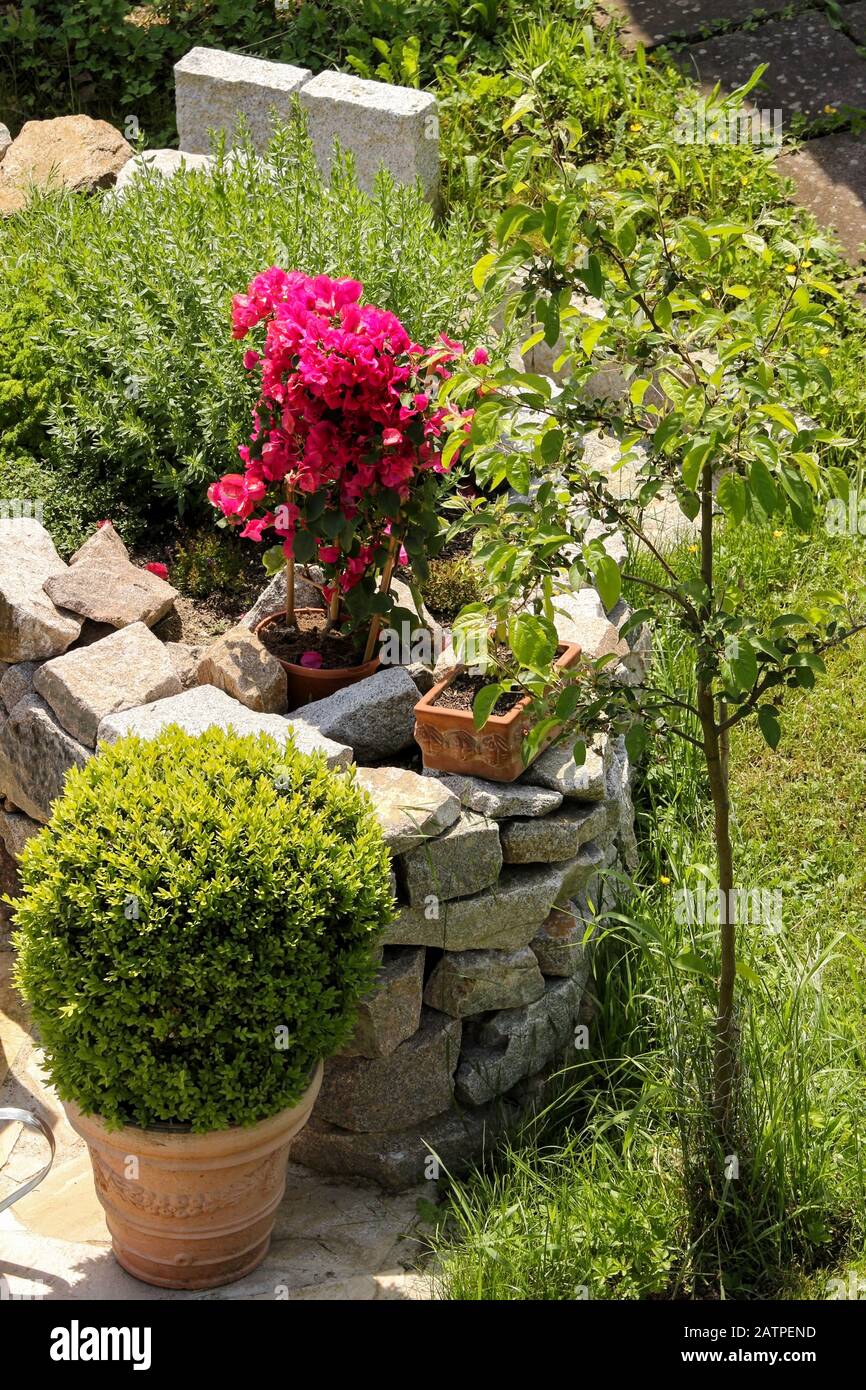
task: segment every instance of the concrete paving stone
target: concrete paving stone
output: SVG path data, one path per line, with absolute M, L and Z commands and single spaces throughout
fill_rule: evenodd
M 621 15 L 626 21 L 619 40 L 630 53 L 640 44 L 650 47 L 672 37 L 697 37 L 727 22 L 734 23 L 747 19 L 757 8 L 771 14 L 784 9 L 784 0 L 765 0 L 762 6 L 757 5 L 756 0 L 603 0 L 604 8 L 615 15 Z
M 847 259 L 854 265 L 862 258 L 866 235 L 866 136 L 846 132 L 821 137 L 807 142 L 799 151 L 783 155 L 779 162 L 779 171 L 794 181 L 796 201 L 812 212 L 818 222 L 834 231 L 842 246 Z M 864 18 L 864 43 L 866 43 L 866 18 Z
M 770 65 L 750 99 L 755 108 L 781 108 L 784 131 L 794 113 L 816 118 L 828 104 L 836 108 L 866 106 L 866 65 L 852 41 L 831 26 L 824 14 L 809 12 L 789 20 L 773 20 L 749 32 L 738 30 L 689 46 L 676 55 L 678 63 L 708 91 L 717 81 L 730 90 L 744 83 L 759 64 Z

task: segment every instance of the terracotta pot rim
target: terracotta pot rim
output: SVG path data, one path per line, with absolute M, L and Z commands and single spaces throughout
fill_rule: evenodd
M 199 1166 L 223 1166 L 227 1157 L 235 1156 L 245 1162 L 260 1149 L 267 1150 L 279 1143 L 284 1132 L 293 1128 L 301 1115 L 309 1113 L 321 1088 L 324 1064 L 321 1058 L 312 1070 L 308 1084 L 296 1104 L 249 1126 L 232 1126 L 226 1129 L 197 1132 L 125 1125 L 110 1130 L 97 1114 L 86 1115 L 74 1101 L 62 1101 L 71 1126 L 86 1142 L 127 1153 L 133 1152 L 152 1160 L 170 1157 L 176 1160 L 195 1160 Z
M 531 702 L 531 696 L 524 696 L 506 715 L 490 715 L 482 730 L 474 730 L 472 710 L 439 709 L 433 702 L 457 676 L 467 669 L 465 664 L 460 664 L 450 670 L 448 674 L 420 699 L 414 707 L 416 718 L 421 714 L 430 722 L 455 719 L 472 723 L 474 732 L 481 733 L 489 727 L 498 730 L 508 729 L 517 722 Z M 582 649 L 577 643 L 560 642 L 555 667 L 569 668 L 577 661 Z
M 274 657 L 286 671 L 314 680 L 340 679 L 360 673 L 373 674 L 380 664 L 380 657 L 377 655 L 368 662 L 360 662 L 352 666 L 342 667 L 317 668 L 304 666 L 276 656 Z M 280 609 L 260 619 L 253 629 L 255 635 L 259 635 L 260 631 L 275 620 L 284 617 L 286 609 Z M 324 610 L 308 606 L 295 609 L 297 613 L 311 612 L 318 613 Z

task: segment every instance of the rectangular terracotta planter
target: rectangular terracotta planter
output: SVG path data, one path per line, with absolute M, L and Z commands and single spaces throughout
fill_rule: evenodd
M 464 667 L 456 667 L 445 679 L 435 685 L 415 706 L 415 738 L 422 751 L 423 766 L 428 769 L 463 775 L 470 775 L 501 782 L 514 782 L 525 769 L 521 745 L 531 726 L 526 711 L 531 701 L 527 696 L 504 716 L 491 715 L 481 730 L 475 730 L 472 712 L 437 707 L 434 701 Z M 577 644 L 562 644 L 555 665 L 561 668 L 571 668 L 580 657 L 581 649 Z M 553 729 L 537 752 L 542 752 L 558 735 L 560 729 Z

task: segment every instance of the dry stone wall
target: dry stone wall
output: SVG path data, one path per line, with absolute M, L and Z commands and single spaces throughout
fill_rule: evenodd
M 396 1189 L 437 1174 L 440 1162 L 454 1172 L 478 1159 L 495 1134 L 516 1120 L 552 1070 L 573 1059 L 597 916 L 617 898 L 636 863 L 629 760 L 622 739 L 597 737 L 578 769 L 568 748 L 550 748 L 512 785 L 466 776 L 423 772 L 413 736 L 415 704 L 433 671 L 395 666 L 287 715 L 284 673 L 250 629 L 251 615 L 203 649 L 163 638 L 176 593 L 167 582 L 133 564 L 115 528 L 106 523 L 65 565 L 44 528 L 33 519 L 0 520 L 0 877 L 5 891 L 15 891 L 15 863 L 30 836 L 48 821 L 68 771 L 129 732 L 148 739 L 172 722 L 194 734 L 214 726 L 293 737 L 299 749 L 323 751 L 331 768 L 351 771 L 372 802 L 391 855 L 397 912 L 382 940 L 378 983 L 362 1004 L 353 1038 L 340 1056 L 330 1059 L 313 1117 L 295 1144 L 295 1160 L 329 1173 L 359 1175 Z M 649 657 L 646 635 L 618 636 L 628 614 L 623 605 L 606 615 L 594 591 L 582 591 L 562 606 L 560 622 L 591 657 L 617 649 L 621 679 L 640 680 Z M 251 610 L 257 616 L 280 607 L 279 577 Z

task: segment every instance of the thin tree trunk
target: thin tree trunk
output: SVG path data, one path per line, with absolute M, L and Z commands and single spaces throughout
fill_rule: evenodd
M 735 1069 L 736 1039 L 734 1021 L 734 993 L 736 973 L 736 930 L 733 887 L 733 858 L 730 834 L 730 812 L 727 770 L 720 746 L 712 692 L 702 685 L 698 692 L 698 706 L 714 811 L 714 835 L 718 869 L 720 924 L 720 969 L 715 1037 L 713 1111 L 720 1138 L 725 1136 L 729 1126 Z
M 734 920 L 733 859 L 730 830 L 727 738 L 719 734 L 714 697 L 699 668 L 697 702 L 714 811 L 714 832 L 719 884 L 720 932 L 720 968 L 715 1035 L 713 1093 L 713 1112 L 719 1138 L 725 1139 L 729 1131 L 736 1059 L 736 1038 L 734 1020 L 734 995 L 736 972 L 736 925 Z M 703 471 L 701 493 L 701 558 L 702 578 L 709 592 L 702 616 L 705 621 L 711 616 L 713 604 L 713 513 L 712 466 L 708 462 Z

